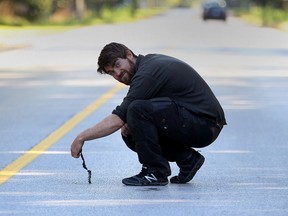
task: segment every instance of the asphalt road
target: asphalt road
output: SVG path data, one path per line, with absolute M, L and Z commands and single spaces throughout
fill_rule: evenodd
M 288 33 L 279 31 L 275 29 L 252 26 L 230 16 L 226 23 L 219 21 L 201 21 L 198 10 L 176 9 L 165 14 L 134 23 L 88 27 L 52 35 L 37 37 L 18 38 L 13 42 L 23 44 L 28 48 L 0 53 L 0 169 L 0 215 L 185 215 L 242 215 L 288 215 L 288 161 L 287 132 L 286 127 L 288 119 Z M 128 187 L 121 184 L 122 178 L 137 174 L 141 168 L 134 153 L 128 150 L 122 141 L 118 132 L 108 137 L 86 143 L 83 150 L 88 168 L 92 170 L 92 185 L 87 183 L 87 173 L 82 167 L 80 159 L 75 159 L 70 156 L 70 145 L 76 135 L 85 128 L 93 125 L 112 111 L 114 107 L 120 103 L 128 88 L 118 85 L 111 77 L 96 74 L 96 64 L 98 55 L 103 46 L 112 41 L 117 41 L 125 44 L 138 54 L 161 53 L 172 55 L 188 62 L 203 76 L 219 99 L 225 111 L 228 123 L 215 143 L 201 150 L 206 159 L 205 163 L 191 183 L 183 185 L 169 185 L 162 187 Z M 172 174 L 178 174 L 178 168 L 171 162 Z M 11 42 L 14 38 L 6 38 Z

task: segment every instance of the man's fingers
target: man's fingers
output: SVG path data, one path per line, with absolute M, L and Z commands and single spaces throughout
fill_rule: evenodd
M 126 137 L 130 134 L 127 122 L 126 124 L 123 125 L 121 129 L 121 132 L 124 137 Z
M 71 156 L 75 158 L 79 158 L 80 156 L 81 155 L 73 152 L 71 152 Z
M 81 153 L 82 149 L 81 149 L 78 151 L 73 150 L 73 148 L 71 148 L 71 153 L 72 157 L 77 158 L 79 158 Z
M 79 140 L 79 139 L 76 138 L 73 142 L 71 146 L 71 156 L 75 158 L 79 158 L 82 150 L 82 145 L 83 147 L 84 142 Z

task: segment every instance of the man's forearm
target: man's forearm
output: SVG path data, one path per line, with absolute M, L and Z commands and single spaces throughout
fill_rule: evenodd
M 117 115 L 113 114 L 111 114 L 105 118 L 100 122 L 94 126 L 85 130 L 78 135 L 77 138 L 83 142 L 96 139 L 99 138 L 109 135 L 113 133 L 119 129 L 124 125 L 124 123 Z
M 94 126 L 85 130 L 79 134 L 73 142 L 71 146 L 71 155 L 76 158 L 80 157 L 80 154 L 85 141 L 93 140 L 99 138 L 109 135 L 113 133 L 119 129 L 124 125 L 124 123 L 117 115 L 111 114 L 105 118 L 100 122 Z

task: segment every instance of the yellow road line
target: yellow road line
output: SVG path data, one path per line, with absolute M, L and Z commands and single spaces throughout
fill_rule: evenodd
M 79 113 L 67 121 L 60 127 L 43 140 L 33 147 L 33 148 L 26 152 L 14 161 L 8 165 L 0 171 L 0 185 L 1 185 L 8 181 L 12 177 L 38 157 L 54 144 L 61 138 L 75 127 L 79 123 L 91 114 L 104 103 L 124 87 L 122 84 L 118 84 L 108 91 L 95 101 L 89 105 Z

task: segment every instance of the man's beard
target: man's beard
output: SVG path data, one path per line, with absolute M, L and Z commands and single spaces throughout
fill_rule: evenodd
M 129 59 L 128 60 L 129 66 L 130 66 L 129 70 L 126 71 L 126 72 L 128 76 L 129 81 L 128 79 L 127 82 L 126 82 L 123 84 L 130 85 L 131 80 L 135 73 L 135 63 L 133 63 L 133 61 Z
M 134 75 L 135 71 L 135 63 L 133 63 L 133 61 L 129 59 L 128 60 L 129 65 L 130 67 L 130 71 L 129 69 L 128 73 L 131 74 L 131 79 L 133 75 Z

